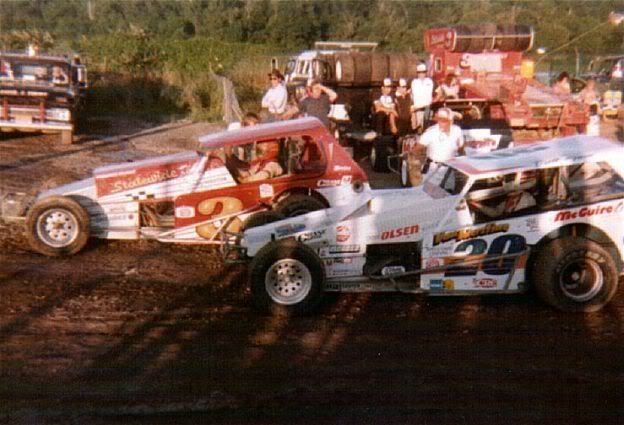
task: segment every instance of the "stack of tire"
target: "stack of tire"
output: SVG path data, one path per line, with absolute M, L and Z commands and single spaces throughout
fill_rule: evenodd
M 453 28 L 455 35 L 455 44 L 452 50 L 454 52 L 461 52 L 480 53 L 486 50 L 515 51 L 519 52 L 528 50 L 532 47 L 534 34 L 532 28 L 526 25 L 504 24 L 495 25 L 497 24 L 485 23 L 487 24 L 465 25 L 460 25 Z
M 337 84 L 345 86 L 363 87 L 376 86 L 380 86 L 383 82 L 384 78 L 389 77 L 396 81 L 400 78 L 412 79 L 416 77 L 416 67 L 421 61 L 418 55 L 409 53 L 353 52 L 336 53 L 335 62 L 335 79 Z

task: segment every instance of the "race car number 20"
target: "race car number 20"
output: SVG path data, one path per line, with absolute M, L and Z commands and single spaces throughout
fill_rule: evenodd
M 457 253 L 466 253 L 473 257 L 483 256 L 483 261 L 471 264 L 452 267 L 445 272 L 445 276 L 474 276 L 480 270 L 489 275 L 506 275 L 512 271 L 517 257 L 487 260 L 487 257 L 496 257 L 504 255 L 508 255 L 519 254 L 526 250 L 526 240 L 522 235 L 514 234 L 506 234 L 496 237 L 489 245 L 486 240 L 480 238 L 463 241 L 456 246 L 454 252 Z

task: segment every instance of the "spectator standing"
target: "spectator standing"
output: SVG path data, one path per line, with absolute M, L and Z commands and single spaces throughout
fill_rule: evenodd
M 286 110 L 288 96 L 286 88 L 284 84 L 284 78 L 278 69 L 274 69 L 268 74 L 271 86 L 267 91 L 262 99 L 262 108 L 267 108 L 270 115 L 268 121 L 274 121 L 282 119 L 282 116 Z
M 398 129 L 398 135 L 402 136 L 410 133 L 411 123 L 411 109 L 412 101 L 409 95 L 407 83 L 406 79 L 400 77 L 398 86 L 395 93 L 395 100 L 398 117 L 396 121 L 397 131 Z
M 564 71 L 559 74 L 553 86 L 553 90 L 556 94 L 565 95 L 571 95 L 570 79 L 569 74 Z
M 599 97 L 595 89 L 596 82 L 592 77 L 587 80 L 586 86 L 579 93 L 579 100 L 584 104 L 590 106 L 595 104 L 599 101 Z
M 307 84 L 309 88 L 309 94 L 300 101 L 298 107 L 300 113 L 306 116 L 317 117 L 328 129 L 330 124 L 328 116 L 331 108 L 331 104 L 338 98 L 336 92 L 324 86 L 317 80 L 309 80 Z
M 586 134 L 594 136 L 600 135 L 600 116 L 601 110 L 600 105 L 599 96 L 595 89 L 596 81 L 592 78 L 588 79 L 585 87 L 581 91 L 578 96 L 578 99 L 588 108 L 590 118 L 586 130 Z
M 428 172 L 432 164 L 436 165 L 439 163 L 444 162 L 458 155 L 463 154 L 464 142 L 463 136 L 460 127 L 453 124 L 453 111 L 448 108 L 440 108 L 436 114 L 437 124 L 430 127 L 425 131 L 419 140 L 419 145 L 425 147 L 427 159 L 422 171 L 424 174 Z
M 397 134 L 396 120 L 398 116 L 395 101 L 392 95 L 392 80 L 389 78 L 385 78 L 381 90 L 381 95 L 378 99 L 374 101 L 373 107 L 374 111 L 373 121 L 375 131 L 380 134 Z
M 411 81 L 412 111 L 412 129 L 421 132 L 424 130 L 424 121 L 429 112 L 429 110 L 432 100 L 434 85 L 432 80 L 427 77 L 427 69 L 426 64 L 422 63 L 417 66 L 417 78 Z

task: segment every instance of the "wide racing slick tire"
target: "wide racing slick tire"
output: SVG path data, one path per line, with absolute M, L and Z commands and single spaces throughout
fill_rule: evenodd
M 292 217 L 327 208 L 327 206 L 320 200 L 311 196 L 303 194 L 293 194 L 288 196 L 277 204 L 276 211 L 286 217 Z
M 86 244 L 90 235 L 90 222 L 88 214 L 78 202 L 70 198 L 62 196 L 52 196 L 43 199 L 35 204 L 28 213 L 26 221 L 27 230 L 26 234 L 29 244 L 35 251 L 48 256 L 58 256 L 71 255 L 80 251 Z
M 295 314 L 306 314 L 311 312 L 318 306 L 322 299 L 325 276 L 322 260 L 313 249 L 298 241 L 291 239 L 283 239 L 269 243 L 258 252 L 252 261 L 249 268 L 249 277 L 253 302 L 256 308 L 264 312 Z
M 396 141 L 394 136 L 379 136 L 373 142 L 369 158 L 370 158 L 371 165 L 374 171 L 379 172 L 389 172 L 388 161 L 388 157 L 396 152 Z
M 531 279 L 539 296 L 547 303 L 559 310 L 573 312 L 590 312 L 599 310 L 609 302 L 617 291 L 618 279 L 617 267 L 611 255 L 600 245 L 588 239 L 580 237 L 564 237 L 550 242 L 539 250 L 531 271 Z
M 267 224 L 285 219 L 284 215 L 276 211 L 267 210 L 258 212 L 248 217 L 243 223 L 241 229 L 241 233 L 251 228 L 256 227 L 262 226 Z

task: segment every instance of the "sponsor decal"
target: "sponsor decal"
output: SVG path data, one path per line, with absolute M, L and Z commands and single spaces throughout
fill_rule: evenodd
M 402 266 L 387 266 L 383 268 L 382 267 L 381 274 L 382 276 L 386 276 L 400 274 L 405 273 L 405 268 Z
M 190 171 L 194 161 L 186 161 L 184 162 L 176 163 L 136 169 L 130 172 L 108 177 L 97 178 L 96 181 L 98 192 L 98 196 L 103 196 L 120 192 L 177 178 L 187 175 Z
M 325 234 L 326 233 L 326 229 L 321 229 L 323 230 L 312 231 L 304 233 L 298 235 L 296 239 L 301 242 L 303 242 L 310 241 L 322 238 Z
M 345 254 L 360 253 L 360 245 L 331 245 L 326 247 L 319 249 L 319 255 L 322 257 L 335 254 Z
M 134 220 L 135 217 L 134 214 L 112 214 L 107 216 L 110 221 L 119 221 Z
M 430 44 L 433 45 L 444 43 L 446 40 L 445 34 L 437 33 L 433 33 L 435 34 L 431 34 L 430 39 Z
M 539 226 L 538 219 L 535 217 L 531 217 L 526 219 L 526 223 L 527 231 L 530 232 L 536 232 L 539 230 Z
M 323 187 L 332 187 L 341 185 L 341 179 L 322 179 L 317 181 L 317 186 L 322 188 Z
M 175 208 L 175 216 L 178 218 L 191 218 L 195 216 L 195 210 L 196 209 L 191 206 L 180 206 Z
M 333 171 L 351 171 L 351 166 L 340 165 L 336 165 L 333 167 Z
M 260 198 L 274 197 L 274 190 L 272 185 L 270 184 L 262 184 L 259 186 L 259 190 Z
M 419 229 L 419 225 L 410 225 L 412 226 L 407 226 L 389 230 L 381 232 L 381 240 L 384 240 L 407 236 L 418 233 Z
M 108 213 L 125 213 L 126 211 L 126 209 L 124 205 L 121 205 L 117 206 L 109 207 L 107 210 Z
M 483 278 L 481 279 L 473 279 L 473 287 L 478 288 L 494 288 L 497 286 L 497 282 L 495 279 L 491 278 Z
M 454 281 L 450 279 L 432 279 L 430 282 L 430 289 L 433 290 L 454 290 Z
M 425 262 L 425 268 L 434 268 L 442 266 L 444 263 L 444 261 L 438 258 L 427 258 Z
M 352 258 L 348 257 L 344 258 L 332 258 L 323 260 L 325 265 L 329 267 L 330 267 L 337 264 L 351 264 L 352 262 Z
M 290 223 L 292 224 L 288 224 L 280 226 L 275 229 L 275 232 L 278 237 L 282 237 L 295 233 L 297 233 L 305 229 L 305 224 L 301 223 L 296 223 L 294 224 Z
M 352 176 L 350 175 L 346 175 L 341 178 L 341 184 L 350 184 L 352 181 Z
M 338 225 L 336 228 L 336 242 L 341 243 L 345 242 L 349 240 L 351 236 L 351 231 L 350 226 L 345 224 L 346 225 Z
M 509 229 L 509 224 L 503 224 L 491 223 L 479 228 L 471 228 L 458 230 L 456 231 L 444 232 L 434 235 L 433 245 L 435 246 L 439 244 L 454 240 L 459 241 L 475 238 L 498 233 L 506 233 Z
M 579 209 L 575 210 L 561 211 L 557 213 L 554 220 L 555 222 L 560 221 L 573 220 L 571 219 L 591 217 L 597 215 L 609 214 L 622 212 L 624 208 L 624 203 L 620 202 L 617 206 L 611 205 L 603 206 L 583 207 Z

